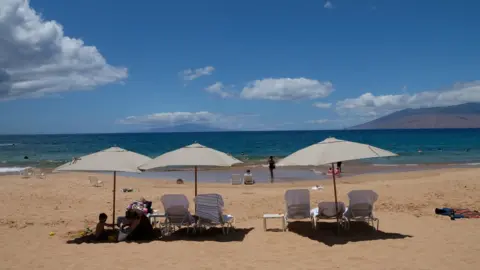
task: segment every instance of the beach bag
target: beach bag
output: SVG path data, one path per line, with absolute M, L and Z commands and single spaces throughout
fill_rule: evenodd
M 127 211 L 130 210 L 136 210 L 141 212 L 145 214 L 146 214 L 150 211 L 149 210 L 146 204 L 142 202 L 138 201 L 136 201 L 132 203 L 127 207 Z
M 131 231 L 132 230 L 120 230 L 118 236 L 118 242 L 125 241 L 126 241 L 127 238 Z

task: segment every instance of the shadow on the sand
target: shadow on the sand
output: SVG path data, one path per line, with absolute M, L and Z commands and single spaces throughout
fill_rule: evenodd
M 155 238 L 150 240 L 138 241 L 124 241 L 130 243 L 139 243 L 137 244 L 149 243 L 153 241 L 163 241 L 167 242 L 176 241 L 192 241 L 203 242 L 207 241 L 224 242 L 239 242 L 243 241 L 245 237 L 254 228 L 249 228 L 245 229 L 239 228 L 231 229 L 227 235 L 223 235 L 221 228 L 212 228 L 205 230 L 199 231 L 198 229 L 194 234 L 191 229 L 187 234 L 186 228 L 182 228 L 167 236 L 162 236 L 161 230 L 155 229 Z M 79 237 L 73 239 L 67 240 L 66 244 L 110 244 L 119 243 L 116 241 L 101 241 L 95 240 L 94 235 L 88 235 Z M 117 232 L 112 233 L 116 239 Z
M 189 234 L 187 231 L 185 228 L 178 230 L 171 234 L 163 237 L 159 240 L 168 242 L 173 241 L 180 241 L 178 240 L 187 241 L 193 241 L 202 242 L 206 241 L 219 242 L 239 242 L 243 241 L 245 237 L 254 228 L 239 228 L 231 229 L 227 235 L 222 234 L 221 228 L 211 228 L 207 230 L 198 230 L 194 233 L 190 230 Z
M 96 240 L 94 235 L 90 234 L 90 235 L 81 236 L 73 239 L 67 240 L 66 244 L 113 244 L 118 243 L 117 241 L 101 240 Z M 148 243 L 159 240 L 161 236 L 161 231 L 156 229 L 154 230 L 155 236 L 153 239 L 149 240 L 135 241 L 125 241 L 123 242 L 130 243 L 137 243 L 139 244 Z M 117 238 L 118 232 L 116 229 L 115 231 L 110 233 L 110 235 L 114 236 L 115 240 Z
M 337 223 L 329 223 L 321 222 L 317 224 L 317 230 L 313 229 L 310 222 L 294 222 L 289 224 L 288 229 L 292 232 L 315 241 L 321 242 L 328 246 L 343 245 L 352 242 L 397 239 L 403 239 L 413 237 L 410 235 L 406 235 L 398 233 L 391 233 L 375 230 L 370 226 L 363 222 L 351 222 L 349 231 L 342 230 L 341 229 L 337 235 Z

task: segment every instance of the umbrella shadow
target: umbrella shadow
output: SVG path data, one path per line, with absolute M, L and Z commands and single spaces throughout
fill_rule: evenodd
M 337 233 L 337 223 L 329 223 L 323 222 L 317 223 L 317 230 L 313 229 L 310 222 L 294 222 L 289 224 L 289 231 L 312 240 L 320 242 L 328 246 L 340 245 L 344 245 L 350 242 L 372 241 L 377 240 L 402 239 L 414 237 L 414 236 L 397 233 L 384 232 L 379 230 L 375 230 L 370 226 L 363 222 L 351 222 L 349 231 L 341 230 Z
M 247 234 L 251 232 L 255 228 L 237 228 L 231 229 L 227 235 L 224 235 L 221 228 L 210 228 L 206 230 L 197 230 L 194 234 L 191 230 L 187 233 L 187 228 L 182 228 L 167 236 L 163 236 L 160 240 L 165 242 L 178 241 L 189 241 L 204 242 L 208 241 L 215 242 L 242 242 L 245 238 Z
M 119 242 L 115 240 L 114 241 L 106 240 L 97 240 L 95 239 L 95 235 L 91 234 L 88 235 L 80 236 L 73 239 L 70 239 L 65 242 L 68 244 L 114 244 Z M 158 229 L 154 229 L 154 238 L 153 238 L 149 240 L 129 241 L 125 241 L 123 242 L 130 243 L 139 243 L 137 244 L 149 243 L 153 241 L 157 241 L 161 238 L 162 232 Z M 109 232 L 109 235 L 114 236 L 116 240 L 118 235 L 118 230 L 113 231 Z

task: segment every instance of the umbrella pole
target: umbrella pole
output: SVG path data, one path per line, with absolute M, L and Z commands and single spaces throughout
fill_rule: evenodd
M 116 193 L 116 171 L 114 171 L 113 174 L 114 174 L 113 189 L 113 207 L 112 218 L 113 220 L 112 224 L 113 226 L 113 230 L 115 227 L 115 209 Z
M 195 198 L 197 195 L 197 167 L 196 165 L 194 169 L 195 173 L 195 180 L 194 178 L 195 182 Z
M 338 203 L 337 194 L 336 181 L 335 174 L 334 163 L 332 163 L 332 175 L 334 188 L 335 204 L 336 215 L 337 227 L 337 232 L 339 232 L 339 225 L 338 208 Z

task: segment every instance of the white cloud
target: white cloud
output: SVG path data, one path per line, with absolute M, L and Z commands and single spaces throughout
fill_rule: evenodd
M 309 120 L 304 123 L 311 124 L 324 124 L 330 121 L 327 119 L 321 119 L 317 120 Z
M 324 8 L 329 9 L 333 9 L 334 7 L 332 3 L 330 2 L 332 1 L 327 1 L 329 0 L 325 1 Z
M 21 0 L 0 0 L 0 99 L 12 99 L 20 97 L 38 97 L 49 93 L 93 88 L 97 86 L 120 81 L 127 77 L 127 68 L 115 67 L 108 64 L 105 59 L 94 46 L 86 46 L 82 40 L 65 36 L 62 25 L 55 21 L 45 20 L 30 7 L 29 1 Z
M 232 96 L 232 94 L 224 90 L 225 88 L 225 87 L 222 82 L 217 82 L 205 88 L 205 91 L 210 92 L 208 93 L 216 94 L 222 97 L 223 98 L 227 98 Z
M 466 83 L 458 83 L 449 88 L 439 91 L 426 91 L 413 94 L 408 93 L 392 95 L 382 95 L 376 96 L 371 93 L 366 93 L 356 98 L 347 99 L 337 102 L 337 111 L 342 114 L 349 113 L 354 113 L 358 115 L 369 116 L 379 116 L 399 110 L 407 108 L 416 108 L 441 106 L 456 105 L 469 102 L 480 102 L 480 80 Z
M 126 124 L 141 124 L 155 126 L 165 126 L 181 124 L 194 123 L 210 123 L 216 121 L 220 116 L 216 114 L 206 111 L 201 111 L 199 112 L 167 112 L 157 113 L 141 116 L 130 116 L 123 119 L 119 121 L 119 123 Z
M 313 104 L 313 106 L 321 109 L 326 109 L 331 108 L 332 103 L 331 105 L 331 103 L 327 103 L 317 102 Z
M 210 66 L 206 66 L 206 67 L 194 69 L 189 69 L 185 70 L 179 74 L 183 77 L 183 79 L 186 81 L 191 81 L 203 76 L 207 76 L 212 74 L 215 69 L 214 67 Z
M 247 99 L 256 99 L 279 100 L 287 100 L 310 99 L 322 98 L 327 96 L 334 90 L 331 82 L 323 82 L 306 78 L 266 78 L 268 79 L 258 80 L 251 82 L 244 87 L 241 93 L 241 97 Z
M 230 129 L 251 128 L 258 124 L 254 120 L 260 115 L 254 114 L 247 114 L 227 115 L 209 112 L 207 111 L 201 111 L 197 112 L 164 112 L 138 116 L 130 116 L 123 119 L 117 120 L 117 124 L 141 125 L 151 127 L 165 127 L 186 124 L 201 124 Z

